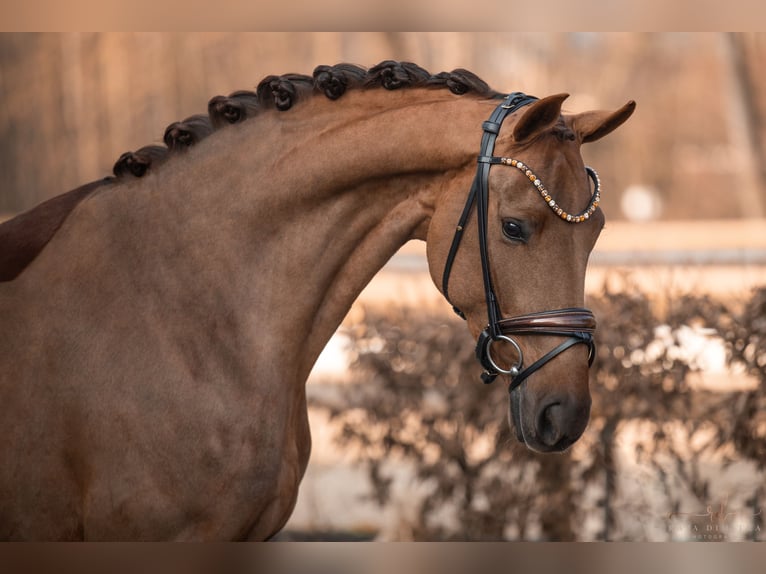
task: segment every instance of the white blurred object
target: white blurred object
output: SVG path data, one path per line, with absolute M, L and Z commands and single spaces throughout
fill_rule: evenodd
M 351 361 L 349 350 L 350 344 L 350 340 L 348 336 L 342 333 L 336 332 L 330 339 L 318 358 L 311 372 L 311 377 L 340 377 L 348 368 Z
M 650 186 L 639 184 L 635 184 L 628 187 L 623 193 L 621 199 L 621 208 L 624 215 L 629 221 L 650 221 L 658 218 L 662 210 L 662 201 L 656 188 Z

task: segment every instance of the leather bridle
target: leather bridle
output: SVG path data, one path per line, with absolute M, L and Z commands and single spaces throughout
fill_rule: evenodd
M 511 113 L 539 99 L 519 92 L 510 93 L 482 125 L 484 131 L 482 139 L 476 174 L 455 232 L 445 265 L 442 281 L 442 290 L 447 301 L 451 303 L 448 292 L 449 277 L 469 217 L 475 203 L 477 216 L 479 247 L 489 324 L 479 336 L 475 353 L 484 370 L 481 376 L 484 383 L 491 383 L 501 373 L 510 377 L 509 392 L 515 389 L 532 374 L 561 353 L 578 344 L 586 344 L 589 350 L 588 365 L 592 364 L 595 354 L 595 345 L 593 337 L 597 323 L 592 312 L 584 308 L 569 308 L 527 314 L 511 318 L 502 318 L 491 276 L 487 243 L 489 174 L 491 165 L 512 165 L 522 170 L 528 167 L 514 160 L 492 156 L 496 139 L 503 121 Z M 539 335 L 566 337 L 566 340 L 529 366 L 525 367 L 521 348 L 513 336 Z M 591 201 L 587 209 L 579 215 L 571 216 L 562 211 L 550 197 L 538 178 L 528 168 L 525 173 L 540 192 L 551 208 L 566 222 L 579 223 L 588 219 L 599 204 L 599 181 L 594 169 L 585 168 L 595 187 Z M 502 367 L 492 356 L 493 345 L 499 342 L 510 344 L 518 356 L 516 363 L 508 368 Z M 454 311 L 465 320 L 465 315 L 453 304 Z

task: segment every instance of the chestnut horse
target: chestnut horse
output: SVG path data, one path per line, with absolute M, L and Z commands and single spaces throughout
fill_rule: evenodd
M 150 146 L 120 157 L 113 176 L 58 197 L 0 226 L 0 536 L 4 539 L 169 540 L 268 539 L 287 522 L 311 451 L 304 385 L 315 361 L 363 288 L 399 247 L 412 238 L 426 241 L 431 277 L 464 315 L 479 345 L 486 378 L 526 376 L 513 390 L 510 413 L 519 438 L 538 451 L 561 451 L 582 434 L 589 416 L 588 366 L 593 317 L 583 308 L 586 261 L 603 225 L 596 178 L 584 165 L 579 146 L 606 135 L 632 115 L 633 101 L 618 110 L 561 115 L 564 96 L 505 98 L 465 69 L 433 75 L 413 64 L 387 61 L 368 70 L 344 64 L 318 67 L 312 76 L 268 76 L 255 90 L 211 99 L 207 114 L 170 125 L 163 146 Z

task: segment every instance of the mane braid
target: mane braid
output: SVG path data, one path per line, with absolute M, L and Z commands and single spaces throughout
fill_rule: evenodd
M 334 66 L 318 66 L 313 73 L 313 77 L 315 90 L 324 93 L 329 99 L 334 100 L 342 96 L 348 88 L 356 88 L 364 86 L 367 76 L 367 72 L 364 68 L 354 65 L 342 63 Z
M 211 121 L 207 115 L 199 114 L 190 117 L 180 122 L 174 122 L 167 127 L 164 134 L 163 140 L 170 151 L 176 151 L 183 150 L 194 145 L 213 131 Z
M 349 63 L 340 63 L 332 66 L 322 65 L 316 67 L 311 76 L 296 74 L 270 75 L 261 80 L 254 91 L 241 90 L 211 98 L 208 104 L 207 115 L 199 114 L 171 124 L 165 130 L 163 138 L 166 147 L 151 145 L 143 147 L 136 151 L 123 153 L 112 168 L 116 178 L 133 177 L 143 177 L 151 169 L 163 163 L 169 155 L 181 152 L 196 144 L 214 131 L 256 116 L 263 109 L 275 109 L 285 112 L 302 100 L 321 94 L 331 100 L 337 100 L 350 89 L 373 89 L 379 87 L 390 90 L 418 87 L 433 89 L 446 88 L 456 95 L 472 94 L 486 98 L 502 98 L 506 95 L 494 90 L 472 72 L 461 68 L 432 75 L 428 71 L 414 63 L 386 60 L 369 69 Z M 559 137 L 569 139 L 569 134 L 557 132 L 554 127 L 554 132 Z
M 123 177 L 129 175 L 136 177 L 143 177 L 151 166 L 157 165 L 167 158 L 169 150 L 165 147 L 154 145 L 141 147 L 137 152 L 124 152 L 113 166 L 113 172 L 116 177 Z
M 261 105 L 266 106 L 273 104 L 278 110 L 283 111 L 289 110 L 297 100 L 313 92 L 313 78 L 309 76 L 294 74 L 287 74 L 280 76 L 268 76 L 261 81 L 257 87 L 256 92 L 258 100 Z
M 506 95 L 491 89 L 486 83 L 473 73 L 464 69 L 456 69 L 451 72 L 442 72 L 430 78 L 427 85 L 434 87 L 440 87 L 445 86 L 453 93 L 457 95 L 462 95 L 471 92 L 489 98 L 504 98 Z
M 228 96 L 216 96 L 209 101 L 208 106 L 208 115 L 214 130 L 222 127 L 228 124 L 238 123 L 256 114 L 259 107 L 257 93 L 250 91 L 237 91 L 232 93 Z
M 381 85 L 386 89 L 393 90 L 408 87 L 426 85 L 431 76 L 426 70 L 415 64 L 408 62 L 399 62 L 387 60 L 375 66 L 368 71 L 367 87 Z

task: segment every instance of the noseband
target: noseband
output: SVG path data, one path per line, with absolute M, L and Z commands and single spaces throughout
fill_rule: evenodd
M 476 204 L 479 246 L 488 316 L 488 325 L 478 338 L 475 355 L 484 369 L 481 378 L 486 383 L 491 383 L 500 374 L 510 375 L 509 392 L 516 388 L 528 377 L 564 351 L 577 344 L 586 344 L 589 350 L 588 365 L 592 364 L 595 354 L 595 344 L 593 338 L 597 322 L 592 312 L 584 308 L 569 308 L 528 314 L 511 318 L 502 318 L 499 306 L 492 283 L 487 246 L 489 172 L 492 165 L 507 165 L 519 169 L 538 190 L 544 201 L 564 221 L 570 223 L 581 223 L 588 220 L 598 206 L 600 199 L 600 182 L 595 171 L 586 166 L 586 171 L 595 186 L 589 205 L 584 211 L 576 215 L 570 214 L 557 205 L 540 180 L 525 164 L 514 159 L 492 156 L 496 139 L 503 121 L 508 115 L 538 99 L 516 91 L 508 95 L 482 126 L 484 131 L 478 158 L 477 172 L 457 227 L 444 269 L 442 284 L 444 297 L 449 301 L 448 284 L 451 270 L 468 218 Z M 565 341 L 525 368 L 521 348 L 513 336 L 537 335 L 567 337 Z M 500 342 L 511 345 L 518 356 L 516 364 L 504 369 L 493 357 L 493 346 Z M 465 320 L 465 315 L 453 304 L 454 311 Z

